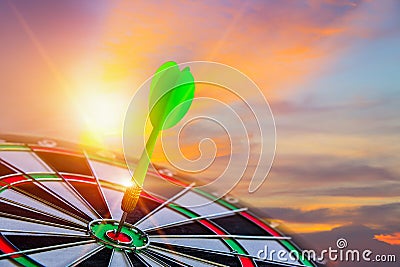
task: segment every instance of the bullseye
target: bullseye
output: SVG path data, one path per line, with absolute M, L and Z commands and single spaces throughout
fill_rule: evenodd
M 99 219 L 90 222 L 88 226 L 89 234 L 100 243 L 101 243 L 107 247 L 112 248 L 119 250 L 126 250 L 135 251 L 140 250 L 147 247 L 150 242 L 147 234 L 142 231 L 138 228 L 128 223 L 124 223 L 121 228 L 121 232 L 117 235 L 117 228 L 120 221 L 109 219 Z
M 128 245 L 132 243 L 132 238 L 128 235 L 124 233 L 120 232 L 117 236 L 116 234 L 116 230 L 110 230 L 106 232 L 105 235 L 108 239 L 119 244 L 121 244 Z

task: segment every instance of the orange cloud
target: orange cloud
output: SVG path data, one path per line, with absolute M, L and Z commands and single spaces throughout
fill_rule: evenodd
M 337 25 L 350 11 L 336 13 L 319 5 L 311 5 L 299 12 L 294 4 L 279 5 L 260 3 L 245 4 L 241 3 L 234 3 L 227 5 L 220 3 L 207 4 L 202 2 L 182 3 L 174 6 L 161 2 L 154 3 L 150 2 L 135 3 L 128 1 L 121 1 L 110 13 L 104 36 L 104 42 L 109 55 L 104 63 L 106 80 L 123 79 L 135 70 L 157 66 L 161 61 L 173 58 L 179 61 L 202 60 L 210 60 L 225 63 L 235 67 L 250 75 L 268 94 L 297 83 L 325 63 L 315 61 L 327 56 L 332 57 L 332 50 L 326 51 L 325 39 L 339 36 L 347 30 L 345 25 Z M 142 9 L 149 12 L 140 12 Z
M 395 232 L 397 233 L 394 233 L 386 235 L 385 234 L 377 235 L 374 236 L 374 239 L 384 242 L 391 245 L 400 245 L 400 232 Z
M 282 221 L 284 226 L 291 231 L 292 231 L 298 234 L 312 233 L 319 232 L 330 231 L 335 228 L 339 227 L 343 224 L 333 224 L 329 223 L 325 224 L 307 223 L 294 223 L 283 221 Z

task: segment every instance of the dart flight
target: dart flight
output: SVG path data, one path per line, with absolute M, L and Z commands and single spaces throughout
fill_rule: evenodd
M 176 63 L 171 61 L 165 63 L 158 68 L 151 82 L 149 100 L 149 116 L 153 128 L 144 150 L 135 169 L 132 179 L 133 185 L 126 189 L 120 208 L 124 211 L 119 225 L 123 225 L 127 215 L 134 210 L 143 186 L 149 164 L 159 133 L 163 130 L 168 129 L 174 126 L 185 116 L 191 105 L 194 96 L 195 88 L 194 78 L 188 66 L 181 71 Z

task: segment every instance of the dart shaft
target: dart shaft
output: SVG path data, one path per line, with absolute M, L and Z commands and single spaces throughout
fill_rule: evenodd
M 123 212 L 122 216 L 119 223 L 115 236 L 116 237 L 118 237 L 120 232 L 121 232 L 122 227 L 124 224 L 128 214 L 127 212 Z
M 154 149 L 160 130 L 157 128 L 153 128 L 153 129 L 147 141 L 145 149 L 144 149 L 136 167 L 135 168 L 132 178 L 132 182 L 135 183 L 141 187 L 143 186 L 144 180 L 147 173 L 148 168 Z
M 142 188 L 147 171 L 154 148 L 159 132 L 159 130 L 154 128 L 146 144 L 146 147 L 142 154 L 136 167 L 132 179 L 133 185 L 127 188 L 124 194 L 121 204 L 121 209 L 123 210 L 123 214 L 119 223 L 117 231 L 115 236 L 118 236 L 125 222 L 126 218 L 129 213 L 133 212 L 139 199 Z

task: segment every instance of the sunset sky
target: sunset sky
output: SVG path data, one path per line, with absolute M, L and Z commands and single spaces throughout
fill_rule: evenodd
M 302 235 L 306 243 L 322 248 L 335 244 L 337 237 L 344 237 L 355 247 L 372 246 L 376 251 L 395 252 L 400 256 L 400 121 L 398 117 L 400 110 L 400 2 L 395 0 L 367 1 L 334 0 L 284 1 L 210 1 L 35 1 L 0 1 L 0 69 L 1 117 L 0 132 L 28 135 L 38 135 L 117 148 L 121 147 L 123 122 L 126 110 L 136 90 L 164 61 L 173 60 L 179 63 L 198 60 L 219 62 L 236 68 L 251 78 L 259 87 L 268 101 L 275 118 L 277 137 L 275 160 L 267 180 L 255 194 L 247 193 L 249 176 L 232 191 L 248 203 L 283 223 L 291 230 Z M 223 169 L 225 140 L 219 136 L 209 136 L 216 137 L 221 161 L 217 161 L 214 170 Z M 197 143 L 186 142 L 186 153 L 189 158 L 198 156 Z M 155 162 L 165 163 L 156 150 Z M 228 96 L 218 95 L 228 103 L 233 103 Z M 205 88 L 197 94 L 208 96 Z

